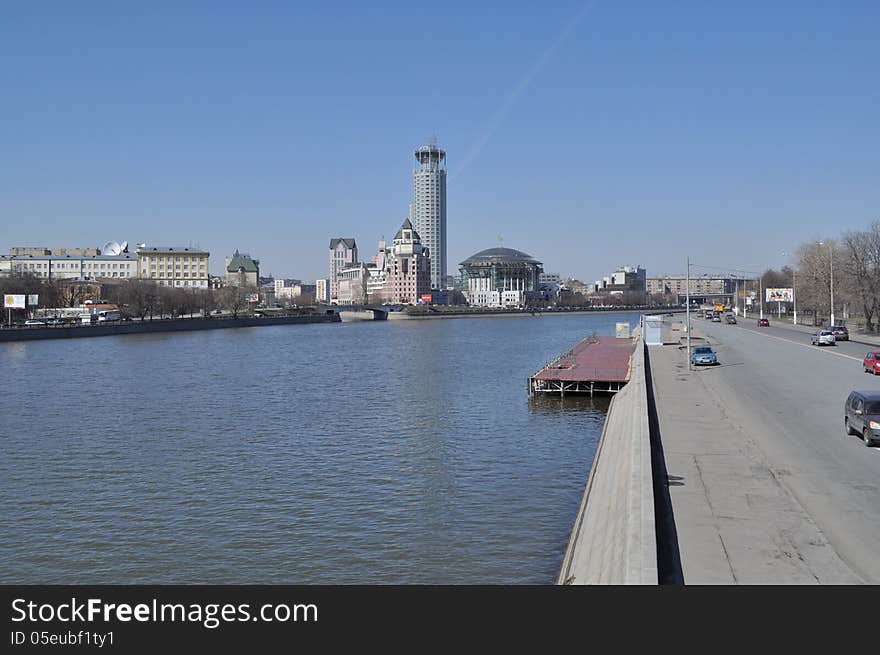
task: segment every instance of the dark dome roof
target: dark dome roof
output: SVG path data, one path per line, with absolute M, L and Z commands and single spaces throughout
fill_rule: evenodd
M 529 255 L 521 251 L 509 248 L 497 247 L 484 250 L 474 254 L 461 264 L 495 263 L 506 262 L 517 262 L 541 264 Z

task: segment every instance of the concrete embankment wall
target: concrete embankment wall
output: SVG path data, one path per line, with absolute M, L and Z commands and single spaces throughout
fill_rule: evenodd
M 632 359 L 630 381 L 612 400 L 559 575 L 558 584 L 658 584 L 657 545 L 655 525 L 655 513 L 643 333 L 639 331 Z
M 8 329 L 0 330 L 0 342 L 68 338 L 107 336 L 130 334 L 152 333 L 267 326 L 340 322 L 339 315 L 316 314 L 295 316 L 254 318 L 253 317 L 169 320 L 143 321 L 111 325 L 103 325 Z

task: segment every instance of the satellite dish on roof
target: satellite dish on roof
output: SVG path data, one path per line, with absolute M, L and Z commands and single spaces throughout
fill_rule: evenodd
M 102 249 L 102 254 L 114 256 L 122 254 L 122 248 L 120 244 L 114 241 L 111 241 L 106 243 Z
M 127 241 L 123 241 L 120 246 L 121 250 L 121 252 L 125 253 L 128 252 L 128 243 Z

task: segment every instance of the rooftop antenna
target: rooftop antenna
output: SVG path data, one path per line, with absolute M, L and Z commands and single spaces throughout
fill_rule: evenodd
M 436 132 L 432 130 L 432 133 L 429 139 L 429 145 L 433 147 L 437 147 L 437 139 Z
M 503 237 L 501 233 L 498 234 L 498 238 L 499 246 L 502 247 L 503 247 Z

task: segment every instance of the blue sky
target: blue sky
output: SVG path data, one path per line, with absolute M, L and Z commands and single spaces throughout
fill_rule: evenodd
M 643 2 L 621 0 L 586 2 L 294 2 L 6 3 L 0 26 L 0 253 L 15 245 L 96 246 L 108 240 L 201 246 L 211 251 L 213 273 L 236 247 L 261 259 L 263 274 L 308 279 L 326 275 L 328 239 L 355 236 L 363 257 L 371 256 L 380 237 L 391 238 L 406 214 L 411 195 L 412 150 L 434 133 L 448 154 L 448 266 L 452 272 L 468 254 L 500 243 L 529 252 L 553 271 L 591 281 L 622 264 L 642 264 L 652 274 L 683 272 L 686 255 L 704 265 L 750 269 L 781 265 L 798 243 L 865 226 L 880 217 L 880 2 Z

